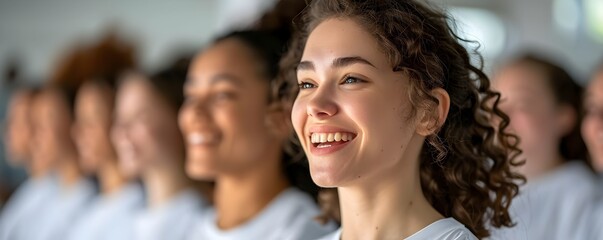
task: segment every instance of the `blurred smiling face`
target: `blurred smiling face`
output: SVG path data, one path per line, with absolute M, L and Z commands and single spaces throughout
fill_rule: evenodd
M 511 119 L 508 129 L 520 138 L 519 148 L 524 152 L 519 158 L 527 160 L 525 164 L 519 168 L 522 173 L 529 176 L 536 176 L 543 173 L 550 162 L 554 162 L 562 136 L 570 130 L 562 120 L 567 116 L 558 105 L 544 73 L 528 65 L 513 65 L 505 68 L 496 75 L 493 82 L 493 88 L 501 93 L 500 107 Z
M 112 95 L 107 90 L 103 90 L 100 86 L 90 85 L 83 85 L 79 91 L 76 101 L 76 119 L 74 127 L 74 138 L 80 157 L 80 164 L 85 171 L 89 173 L 96 173 L 104 161 L 110 160 L 116 158 L 114 149 L 110 140 L 110 130 L 112 118 L 112 114 L 111 101 L 106 99 Z
M 297 78 L 300 89 L 293 107 L 292 117 L 294 128 L 309 159 L 311 174 L 314 182 L 323 187 L 336 187 L 349 185 L 366 178 L 377 178 L 419 171 L 415 156 L 409 156 L 409 148 L 419 149 L 425 138 L 417 134 L 417 121 L 410 117 L 412 107 L 408 100 L 409 80 L 402 73 L 393 71 L 391 64 L 374 37 L 352 19 L 330 19 L 322 22 L 312 31 L 307 41 L 297 73 Z
M 72 123 L 72 118 L 67 102 L 58 90 L 50 89 L 44 89 L 35 99 L 33 103 L 32 124 L 34 130 L 30 148 L 32 152 L 32 167 L 34 172 L 44 172 L 56 166 L 67 154 L 71 153 L 75 150 L 73 144 L 70 134 Z
M 14 95 L 11 100 L 7 113 L 6 132 L 4 137 L 9 161 L 15 165 L 23 165 L 24 161 L 28 161 L 30 157 L 29 143 L 31 136 L 30 112 L 32 96 L 27 93 L 22 92 Z
M 206 50 L 196 57 L 189 70 L 189 75 L 184 89 L 186 100 L 179 117 L 180 126 L 185 136 L 187 153 L 187 173 L 194 178 L 212 178 L 215 174 L 242 171 L 264 163 L 256 160 L 262 160 L 270 149 L 280 148 L 279 140 L 274 136 L 275 130 L 270 127 L 270 118 L 268 102 L 269 91 L 268 82 L 262 71 L 262 67 L 250 49 L 239 40 L 231 38 L 220 41 Z
M 126 176 L 138 177 L 151 167 L 159 167 L 174 166 L 170 161 L 183 161 L 172 157 L 182 155 L 182 136 L 177 125 L 176 111 L 156 91 L 151 84 L 141 76 L 133 75 L 127 77 L 119 89 L 116 100 L 115 119 L 111 134 L 113 143 L 116 149 L 120 167 Z
M 603 172 L 603 71 L 593 77 L 592 81 L 589 85 L 586 92 L 586 97 L 584 103 L 584 107 L 586 114 L 583 121 L 582 130 L 582 135 L 588 148 L 592 163 L 596 171 L 600 173 Z

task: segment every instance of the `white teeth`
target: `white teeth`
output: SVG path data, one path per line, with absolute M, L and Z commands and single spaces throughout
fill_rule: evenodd
M 212 141 L 213 141 L 213 139 L 211 135 L 198 133 L 188 134 L 188 142 L 193 145 L 204 144 L 206 144 Z
M 333 133 L 329 133 L 327 136 L 327 141 L 329 142 L 333 142 L 334 140 L 334 134 Z
M 337 133 L 312 133 L 310 137 L 311 142 L 314 143 L 324 143 L 331 142 L 348 141 L 353 139 L 353 135 L 350 133 L 335 132 Z
M 322 133 L 318 135 L 320 136 L 319 142 L 321 143 L 323 143 L 327 142 L 327 135 L 326 133 Z

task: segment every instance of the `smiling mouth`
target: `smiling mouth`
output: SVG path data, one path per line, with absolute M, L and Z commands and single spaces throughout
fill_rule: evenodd
M 356 136 L 355 134 L 347 132 L 332 132 L 330 133 L 311 133 L 310 140 L 314 148 L 322 149 L 342 145 L 347 143 L 355 138 Z

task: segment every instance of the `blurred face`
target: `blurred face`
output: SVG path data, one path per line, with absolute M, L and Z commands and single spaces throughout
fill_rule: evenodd
M 275 129 L 271 128 L 268 100 L 269 93 L 268 82 L 263 75 L 260 66 L 251 51 L 242 43 L 235 39 L 227 39 L 216 44 L 199 55 L 194 61 L 189 71 L 189 77 L 184 89 L 186 101 L 180 113 L 180 126 L 186 138 L 187 150 L 187 171 L 190 176 L 196 178 L 209 178 L 216 174 L 244 171 L 266 163 L 265 158 L 267 152 L 280 151 L 280 140 L 276 140 Z
M 501 97 L 500 108 L 511 118 L 509 130 L 520 137 L 520 148 L 523 152 L 519 159 L 526 159 L 526 164 L 520 167 L 520 171 L 529 177 L 541 174 L 550 163 L 558 160 L 559 148 L 560 140 L 566 131 L 560 122 L 563 115 L 558 105 L 555 101 L 552 91 L 547 82 L 543 73 L 535 69 L 525 65 L 514 65 L 504 69 L 495 76 L 493 83 L 493 88 L 501 93 Z
M 85 171 L 89 173 L 93 173 L 97 172 L 104 161 L 108 161 L 116 158 L 114 149 L 110 140 L 110 129 L 112 118 L 111 94 L 108 89 L 103 89 L 99 86 L 87 84 L 80 88 L 76 101 L 76 107 L 75 111 L 76 119 L 73 130 L 75 142 L 80 156 L 80 164 Z
M 13 165 L 23 165 L 25 161 L 29 160 L 30 156 L 29 144 L 30 138 L 30 130 L 31 126 L 29 117 L 32 97 L 27 93 L 21 92 L 14 95 L 11 101 L 8 109 L 6 126 L 5 141 L 8 159 Z
M 603 172 L 603 73 L 598 73 L 589 85 L 586 92 L 586 96 L 584 104 L 584 107 L 586 111 L 582 126 L 582 135 L 588 148 L 591 157 L 592 163 L 596 171 Z
M 72 118 L 67 101 L 66 101 L 59 91 L 46 89 L 38 96 L 34 99 L 33 106 L 32 120 L 33 132 L 30 148 L 32 152 L 32 167 L 34 172 L 44 172 L 59 165 L 61 160 L 75 153 L 72 139 L 70 135 L 70 131 L 72 126 Z
M 177 125 L 177 112 L 156 91 L 153 86 L 140 76 L 130 76 L 125 79 L 117 94 L 114 126 L 112 132 L 112 140 L 116 149 L 121 168 L 125 174 L 131 177 L 136 177 L 148 170 L 173 166 L 182 161 L 183 155 L 182 136 Z
M 393 71 L 391 65 L 375 39 L 359 25 L 351 20 L 330 19 L 319 24 L 311 33 L 305 47 L 297 73 L 300 90 L 293 107 L 292 118 L 295 130 L 309 159 L 311 174 L 314 182 L 323 187 L 345 186 L 358 183 L 364 179 L 382 179 L 394 176 L 418 174 L 418 152 L 425 137 L 416 134 L 417 124 L 415 120 L 410 118 L 411 106 L 408 100 L 409 80 L 402 73 Z

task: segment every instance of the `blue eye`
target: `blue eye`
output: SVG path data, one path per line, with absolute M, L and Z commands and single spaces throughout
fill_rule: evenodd
M 347 76 L 344 81 L 343 84 L 350 84 L 363 82 L 363 80 L 353 77 L 349 76 Z
M 314 88 L 315 86 L 314 84 L 306 82 L 302 82 L 298 84 L 298 85 L 300 89 L 305 89 Z

